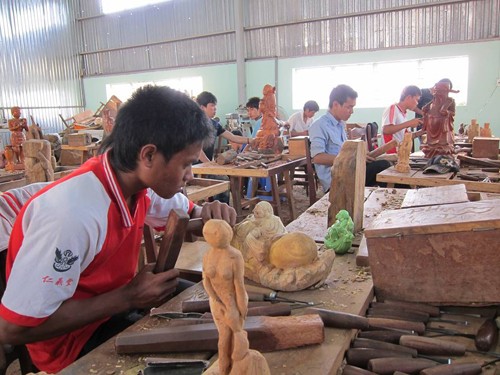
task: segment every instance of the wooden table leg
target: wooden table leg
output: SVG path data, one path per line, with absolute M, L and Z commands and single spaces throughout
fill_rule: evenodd
M 277 176 L 278 175 L 274 174 L 270 176 L 272 194 L 273 200 L 275 204 L 274 207 L 275 215 L 280 216 L 281 206 L 279 190 L 277 179 Z
M 238 216 L 242 215 L 241 194 L 241 181 L 239 177 L 237 176 L 230 176 L 230 188 L 233 200 L 233 206 Z
M 297 215 L 294 198 L 293 195 L 293 185 L 291 177 L 291 174 L 289 170 L 283 172 L 285 184 L 286 193 L 286 197 L 289 203 L 290 207 L 290 211 L 292 220 L 296 219 Z
M 311 206 L 317 201 L 316 192 L 316 187 L 314 173 L 312 165 L 306 164 L 305 166 L 308 183 L 308 187 L 310 204 Z

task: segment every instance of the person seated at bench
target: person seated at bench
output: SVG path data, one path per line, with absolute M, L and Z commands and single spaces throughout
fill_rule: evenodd
M 0 305 L 0 343 L 15 345 L 26 343 L 33 363 L 41 371 L 56 373 L 125 327 L 109 327 L 117 322 L 110 318 L 135 309 L 147 309 L 164 303 L 175 290 L 179 273 L 174 269 L 154 274 L 152 263 L 136 273 L 144 222 L 154 225 L 166 219 L 171 209 L 177 208 L 206 221 L 212 218 L 222 219 L 234 226 L 237 212 L 226 204 L 215 202 L 196 206 L 180 193 L 185 183 L 193 178 L 191 165 L 197 161 L 204 141 L 213 136 L 213 128 L 200 107 L 184 94 L 166 87 L 146 86 L 137 90 L 132 97 L 119 111 L 113 131 L 104 141 L 99 155 L 91 159 L 70 175 L 51 184 L 33 196 L 21 209 L 12 229 L 7 255 L 7 286 Z M 148 188 L 156 193 L 157 198 L 149 197 Z
M 331 184 L 331 167 L 343 144 L 347 140 L 346 123 L 354 111 L 358 94 L 350 86 L 344 85 L 339 85 L 331 91 L 329 99 L 329 109 L 326 114 L 322 116 L 313 123 L 309 129 L 309 135 L 311 143 L 311 156 L 316 169 L 317 175 L 325 193 L 329 191 Z M 376 183 L 376 174 L 390 167 L 391 164 L 385 160 L 375 160 L 367 155 L 366 160 L 366 186 L 374 186 Z

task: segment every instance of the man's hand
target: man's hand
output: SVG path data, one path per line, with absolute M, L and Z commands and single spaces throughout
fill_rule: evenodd
M 236 211 L 231 207 L 225 203 L 221 203 L 220 201 L 215 201 L 206 203 L 202 207 L 200 216 L 203 220 L 205 222 L 211 219 L 220 219 L 225 221 L 229 223 L 233 227 L 236 223 Z
M 420 118 L 414 118 L 414 119 L 407 121 L 408 128 L 409 127 L 414 128 L 422 124 L 423 122 L 424 121 Z
M 376 160 L 377 159 L 367 154 L 366 157 L 366 163 L 368 163 L 372 162 Z
M 175 269 L 170 270 L 156 274 L 153 274 L 154 264 L 148 264 L 133 278 L 129 284 L 123 288 L 128 295 L 133 308 L 141 309 L 146 308 L 156 307 L 164 303 L 175 290 L 177 286 L 178 282 L 179 271 Z

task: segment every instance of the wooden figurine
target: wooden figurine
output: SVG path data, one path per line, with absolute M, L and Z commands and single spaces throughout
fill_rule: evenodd
M 450 155 L 454 153 L 454 127 L 455 105 L 454 99 L 448 96 L 450 92 L 457 93 L 460 91 L 452 90 L 449 82 L 437 82 L 431 90 L 433 94 L 433 100 L 422 108 L 424 115 L 424 121 L 422 130 L 426 132 L 427 137 L 426 141 L 421 148 L 424 153 L 426 158 L 430 158 L 437 155 Z
M 472 119 L 471 122 L 470 126 L 468 128 L 468 143 L 472 143 L 474 138 L 480 135 L 480 133 L 479 124 L 478 124 L 476 119 Z
M 273 214 L 273 209 L 270 203 L 266 201 L 260 201 L 256 206 L 252 214 L 235 226 L 232 244 L 242 252 L 245 264 L 245 276 L 253 281 L 272 289 L 284 291 L 295 291 L 321 285 L 331 271 L 335 254 L 332 250 L 319 252 L 315 243 L 310 237 L 302 233 L 287 233 L 279 217 Z
M 23 145 L 25 157 L 24 159 L 26 180 L 28 184 L 39 182 L 45 182 L 54 181 L 54 173 L 53 166 L 51 161 L 52 159 L 50 142 L 42 139 L 32 139 L 25 141 Z
M 492 131 L 491 133 L 490 123 L 485 123 L 484 126 L 484 128 L 480 128 L 480 137 L 492 137 Z
M 244 263 L 242 254 L 230 245 L 233 232 L 231 227 L 224 220 L 210 220 L 204 225 L 203 232 L 204 238 L 211 247 L 203 258 L 203 284 L 208 295 L 212 314 L 219 333 L 218 348 L 218 375 L 233 374 L 264 375 L 271 373 L 263 355 L 254 350 L 250 350 L 246 332 L 243 328 L 248 308 L 248 296 L 245 289 L 244 280 Z M 215 374 L 214 370 L 208 370 L 210 374 Z
M 400 144 L 398 148 L 398 159 L 397 163 L 395 167 L 396 171 L 402 173 L 408 173 L 411 169 L 409 164 L 409 160 L 413 141 L 412 134 L 410 133 L 405 133 L 403 141 Z
M 24 131 L 28 132 L 29 131 L 26 119 L 24 118 L 20 118 L 21 112 L 21 108 L 16 106 L 11 108 L 12 119 L 9 119 L 8 124 L 9 129 L 11 132 L 11 143 L 14 157 L 14 161 L 15 169 L 24 169 L 23 161 L 24 163 L 24 158 L 22 146 L 26 138 Z
M 40 127 L 34 120 L 33 116 L 30 116 L 31 120 L 31 124 L 28 129 L 28 131 L 26 135 L 27 140 L 34 139 L 44 139 L 42 131 Z
M 259 152 L 280 154 L 283 150 L 283 144 L 280 138 L 279 139 L 280 132 L 276 117 L 276 104 L 275 87 L 268 84 L 266 84 L 263 89 L 263 97 L 259 104 L 259 108 L 262 114 L 262 125 L 256 135 L 256 140 L 252 147 L 256 146 Z

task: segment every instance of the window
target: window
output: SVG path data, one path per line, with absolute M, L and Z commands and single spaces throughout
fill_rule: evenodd
M 113 95 L 117 96 L 120 100 L 125 101 L 131 97 L 133 92 L 140 87 L 148 84 L 152 84 L 164 86 L 168 86 L 179 91 L 183 92 L 190 97 L 192 97 L 198 93 L 203 91 L 203 81 L 201 76 L 196 76 L 194 77 L 187 77 L 174 79 L 170 79 L 152 82 L 136 82 L 112 84 L 106 84 L 106 94 L 108 98 Z
M 148 5 L 159 3 L 167 1 L 168 0 L 102 0 L 102 10 L 104 14 L 119 12 L 125 10 L 137 8 L 142 7 Z
M 302 109 L 305 102 L 309 100 L 316 100 L 323 109 L 328 108 L 329 95 L 333 87 L 343 83 L 347 84 L 358 92 L 357 108 L 384 108 L 395 102 L 399 101 L 399 96 L 405 85 L 416 85 L 421 88 L 430 88 L 442 78 L 449 78 L 453 83 L 453 88 L 461 91 L 452 95 L 458 105 L 467 105 L 468 77 L 468 57 L 461 56 L 457 57 L 411 60 L 341 65 L 294 69 L 292 73 L 293 94 L 292 103 L 294 109 Z

